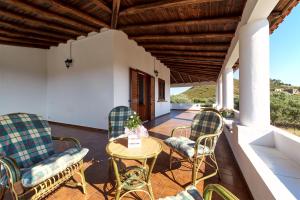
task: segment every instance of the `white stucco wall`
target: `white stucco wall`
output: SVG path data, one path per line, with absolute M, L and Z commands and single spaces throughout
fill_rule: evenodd
M 4 114 L 16 112 L 22 112 L 35 113 L 46 117 L 46 50 L 32 48 L 11 46 L 5 45 L 0 45 L 0 92 L 1 96 L 0 101 L 0 114 Z
M 65 66 L 64 61 L 69 55 L 69 44 L 61 44 L 57 47 L 52 47 L 47 53 L 47 68 L 48 72 L 47 87 L 47 111 L 49 120 L 65 123 L 97 128 L 107 129 L 107 116 L 109 112 L 113 107 L 113 69 L 112 40 L 113 38 L 112 31 L 105 32 L 72 42 L 72 51 L 73 65 L 68 70 Z
M 119 31 L 114 31 L 114 44 L 113 42 L 114 49 L 113 53 L 114 59 L 114 106 L 118 106 L 122 105 L 129 106 L 129 91 L 130 87 L 129 74 L 129 68 L 133 68 L 137 69 L 155 77 L 155 112 L 156 117 L 170 112 L 170 70 L 156 59 L 142 47 L 138 46 L 136 42 L 128 39 L 127 35 L 123 32 Z M 158 78 L 165 80 L 165 89 L 166 87 L 165 96 L 165 102 L 158 102 Z M 155 63 L 155 68 L 159 73 L 158 77 L 155 76 L 154 71 L 154 61 Z

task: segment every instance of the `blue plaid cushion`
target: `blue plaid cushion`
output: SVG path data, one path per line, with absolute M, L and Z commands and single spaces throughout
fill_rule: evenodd
M 109 114 L 109 138 L 115 138 L 123 134 L 124 134 L 125 127 L 125 123 L 128 119 L 133 113 L 133 111 L 128 107 L 124 106 L 121 106 L 113 108 Z
M 216 133 L 222 129 L 223 121 L 222 117 L 217 112 L 210 110 L 206 110 L 208 111 L 203 111 L 195 115 L 191 127 L 191 132 L 190 139 L 196 141 L 200 135 L 201 136 L 207 134 L 212 134 Z
M 163 198 L 158 199 L 161 200 L 203 200 L 202 196 L 201 196 L 196 187 L 192 186 L 190 186 L 186 188 L 186 190 L 179 193 L 175 196 L 171 196 Z
M 22 174 L 21 182 L 24 187 L 31 187 L 35 186 L 51 177 L 56 175 L 60 172 L 61 172 L 67 168 L 83 159 L 83 157 L 87 154 L 89 150 L 85 148 L 79 149 L 75 148 L 71 148 L 61 153 L 58 153 L 53 155 L 47 159 L 42 161 L 26 171 L 26 172 Z
M 170 137 L 164 141 L 166 144 L 186 156 L 190 158 L 191 158 L 194 156 L 195 152 L 194 148 L 195 146 L 195 141 L 188 139 L 190 138 L 182 137 Z M 208 154 L 212 152 L 211 151 L 208 147 L 203 145 L 199 145 L 198 150 L 198 155 Z
M 15 159 L 19 168 L 27 168 L 45 159 L 54 154 L 54 150 L 52 141 L 51 137 L 50 128 L 48 122 L 42 119 L 38 116 L 33 114 L 15 113 L 16 114 L 11 114 L 0 116 L 0 152 L 5 156 Z

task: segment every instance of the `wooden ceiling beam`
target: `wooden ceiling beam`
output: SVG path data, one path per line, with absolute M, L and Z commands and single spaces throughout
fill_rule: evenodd
M 216 57 L 210 57 L 196 56 L 192 56 L 184 55 L 180 56 L 172 55 L 160 54 L 156 54 L 152 53 L 153 56 L 159 59 L 163 58 L 174 59 L 180 59 L 189 60 L 206 61 L 214 61 L 214 62 L 218 61 L 223 62 L 225 58 L 224 56 L 224 58 Z
M 38 40 L 46 42 L 54 43 L 58 44 L 59 43 L 65 42 L 65 40 L 60 40 L 51 38 L 47 38 L 33 35 L 29 34 L 19 33 L 21 32 L 10 31 L 2 29 L 0 29 L 0 34 L 3 35 L 10 37 L 28 38 L 31 39 Z
M 35 36 L 37 40 L 38 39 L 52 41 L 59 42 L 63 42 L 69 39 L 69 37 L 57 34 L 53 34 L 48 32 L 39 30 L 32 28 L 25 28 L 19 25 L 17 25 L 0 20 L 0 27 L 2 27 L 8 29 L 12 29 L 17 32 L 15 33 L 22 32 L 24 35 L 27 34 L 29 38 L 32 34 L 36 34 L 40 36 Z
M 86 33 L 86 32 L 70 29 L 62 27 L 58 25 L 54 24 L 50 22 L 45 23 L 44 21 L 26 16 L 14 13 L 4 10 L 0 8 L 0 16 L 7 18 L 7 17 L 13 20 L 16 20 L 21 21 L 25 23 L 24 26 L 43 28 L 49 29 L 58 32 L 62 32 L 57 35 L 61 35 L 59 36 L 64 37 L 63 35 L 73 35 L 71 36 L 85 35 Z
M 188 68 L 179 66 L 169 65 L 168 67 L 171 69 L 179 69 L 183 70 L 187 72 L 199 72 L 208 73 L 219 74 L 217 73 L 221 70 L 208 70 L 202 69 L 192 68 Z
M 5 35 L 1 35 L 0 33 L 0 40 L 9 42 L 13 42 L 20 43 L 29 44 L 45 46 L 56 46 L 57 44 L 58 43 L 53 43 L 37 40 L 31 40 L 26 38 L 14 37 L 9 37 Z
M 89 0 L 94 4 L 95 4 L 96 7 L 110 14 L 112 13 L 112 10 L 108 7 L 104 1 L 100 0 Z
M 22 1 L 14 0 L 6 0 L 5 3 L 9 5 L 11 5 L 17 7 L 22 10 L 31 13 L 35 13 L 35 17 L 41 19 L 47 23 L 48 21 L 53 22 L 55 21 L 55 23 L 64 24 L 73 28 L 77 30 L 83 30 L 89 32 L 94 31 L 98 31 L 98 28 L 85 24 L 81 22 L 76 21 L 51 12 L 46 10 L 43 10 L 35 6 L 29 4 Z
M 104 22 L 96 18 L 91 16 L 84 12 L 80 10 L 65 4 L 60 1 L 54 0 L 35 0 L 36 2 L 45 3 L 49 4 L 53 10 L 60 10 L 64 12 L 64 13 L 68 13 L 78 17 L 84 21 L 84 23 L 88 23 L 92 25 L 92 24 L 97 26 L 98 27 L 104 27 L 109 28 L 109 26 Z
M 25 47 L 38 48 L 45 49 L 49 49 L 49 46 L 35 44 L 31 44 L 19 42 L 12 42 L 4 40 L 0 40 L 0 44 L 6 45 L 19 46 Z
M 223 62 L 206 61 L 202 61 L 186 60 L 179 60 L 173 59 L 161 58 L 157 58 L 162 62 L 171 62 L 175 63 L 190 64 L 198 64 L 202 65 L 217 66 L 222 66 Z
M 218 51 L 186 51 L 171 51 L 155 50 L 147 50 L 150 52 L 156 54 L 173 55 L 187 55 L 192 56 L 190 55 L 197 56 L 204 56 L 224 57 L 226 56 L 226 52 Z
M 191 51 L 216 50 L 226 51 L 229 47 L 229 45 L 208 44 L 143 44 L 145 45 L 141 45 L 146 49 L 157 50 L 180 50 Z
M 113 8 L 111 20 L 111 27 L 112 29 L 116 29 L 117 27 L 118 20 L 119 14 L 120 4 L 120 0 L 113 0 Z
M 191 26 L 208 25 L 219 24 L 223 25 L 224 24 L 235 23 L 239 22 L 240 18 L 238 15 L 238 17 L 234 16 L 235 17 L 223 17 L 207 19 L 188 20 L 180 21 L 166 22 L 151 24 L 128 25 L 120 27 L 120 29 L 125 32 L 130 31 L 134 31 L 144 29 L 149 30 L 162 29 L 166 29 L 174 27 L 184 27 Z
M 180 72 L 177 71 L 178 74 L 183 83 L 185 83 L 185 81 L 182 76 Z
M 207 69 L 216 70 L 220 71 L 222 67 L 221 65 L 220 67 L 214 66 L 198 65 L 189 64 L 179 63 L 163 62 L 165 65 L 170 66 L 178 66 L 189 67 L 193 67 L 201 70 L 202 69 Z
M 154 3 L 149 3 L 141 5 L 133 6 L 126 9 L 121 12 L 120 11 L 120 16 L 130 15 L 135 14 L 143 13 L 143 12 L 155 9 L 169 8 L 185 6 L 192 4 L 210 3 L 212 2 L 223 1 L 221 0 L 161 0 L 163 1 L 152 2 Z
M 171 79 L 173 79 L 175 83 L 179 83 L 178 82 L 172 73 L 172 71 L 170 71 L 170 75 Z
M 175 69 L 173 70 L 181 73 L 184 73 L 188 75 L 193 75 L 200 76 L 198 75 L 202 76 L 215 77 L 219 76 L 218 75 L 218 73 L 208 73 L 193 71 L 187 71 L 180 69 L 173 68 Z
M 201 40 L 210 39 L 223 38 L 221 39 L 228 38 L 233 38 L 234 34 L 235 33 L 229 33 L 225 32 L 227 33 L 208 33 L 192 34 L 188 34 L 170 35 L 151 35 L 133 36 L 132 37 L 130 36 L 129 38 L 134 40 L 138 42 L 141 41 L 146 42 L 144 41 L 151 40 L 179 40 L 177 41 L 184 40 L 197 39 Z

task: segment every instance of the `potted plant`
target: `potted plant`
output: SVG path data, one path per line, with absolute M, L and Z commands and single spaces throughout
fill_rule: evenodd
M 229 118 L 230 119 L 234 118 L 234 111 L 231 109 L 221 109 L 220 111 L 221 115 L 225 118 Z
M 142 127 L 142 122 L 139 116 L 138 116 L 135 111 L 129 118 L 126 122 L 125 127 L 125 133 L 128 137 L 128 148 L 140 147 L 141 145 L 141 137 L 143 137 L 148 136 L 148 132 L 146 128 L 143 125 Z

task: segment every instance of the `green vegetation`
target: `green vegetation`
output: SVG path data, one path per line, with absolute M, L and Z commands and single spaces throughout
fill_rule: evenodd
M 283 91 L 291 88 L 300 90 L 300 87 L 293 86 L 289 84 L 286 84 L 279 80 L 271 79 L 270 82 L 271 95 L 270 98 L 271 120 L 273 125 L 285 128 L 290 130 L 292 129 L 295 134 L 300 132 L 300 94 L 293 95 Z M 199 103 L 203 106 L 211 106 L 215 102 L 216 84 L 209 84 L 207 85 L 195 86 L 184 92 L 178 95 L 171 96 L 171 103 Z M 239 95 L 238 80 L 234 80 L 234 92 L 235 96 L 234 101 L 234 108 L 239 110 Z M 274 89 L 282 89 L 282 92 L 275 92 Z

